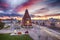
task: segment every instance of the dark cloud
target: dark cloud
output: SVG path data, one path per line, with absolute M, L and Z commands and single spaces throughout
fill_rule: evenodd
M 0 3 L 5 3 L 5 0 L 0 0 Z
M 60 0 L 48 0 L 50 1 L 46 1 L 48 2 L 48 6 L 54 7 L 57 6 L 57 7 L 60 6 Z
M 33 13 L 36 14 L 43 14 L 49 11 L 49 9 L 47 8 L 42 8 L 37 10 Z

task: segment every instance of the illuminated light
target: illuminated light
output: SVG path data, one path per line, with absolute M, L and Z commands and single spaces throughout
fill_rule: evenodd
M 60 22 L 57 22 L 57 24 L 60 24 Z
M 27 21 L 27 25 L 28 24 L 31 22 Z

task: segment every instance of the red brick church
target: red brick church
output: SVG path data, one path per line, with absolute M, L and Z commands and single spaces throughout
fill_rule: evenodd
M 32 26 L 31 18 L 29 14 L 27 8 L 25 12 L 25 13 L 22 19 L 22 26 Z

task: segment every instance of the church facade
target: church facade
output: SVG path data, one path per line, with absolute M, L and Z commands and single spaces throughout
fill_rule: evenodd
M 22 19 L 22 26 L 32 26 L 31 18 L 27 9 L 26 9 L 25 13 Z

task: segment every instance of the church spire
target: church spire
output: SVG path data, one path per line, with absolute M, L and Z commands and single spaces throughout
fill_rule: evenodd
M 25 11 L 24 17 L 30 17 L 28 10 L 27 8 Z

